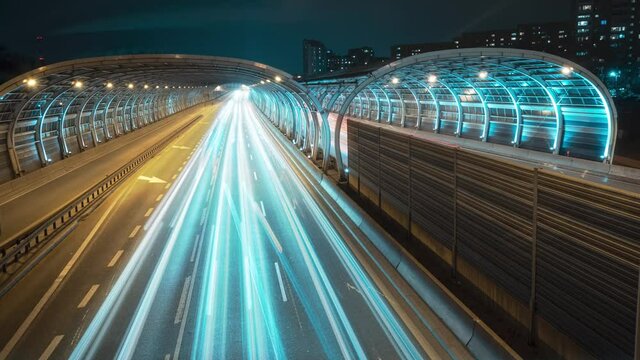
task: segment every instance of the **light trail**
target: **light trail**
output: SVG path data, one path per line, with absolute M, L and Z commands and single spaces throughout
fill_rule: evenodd
M 416 340 L 350 250 L 329 218 L 315 202 L 307 187 L 289 165 L 282 151 L 265 132 L 265 123 L 256 112 L 246 90 L 239 90 L 225 102 L 203 141 L 147 221 L 143 238 L 77 345 L 71 359 L 98 357 L 109 337 L 119 336 L 113 358 L 127 359 L 171 353 L 175 358 L 210 359 L 228 358 L 273 359 L 308 357 L 338 357 L 348 359 L 377 357 L 424 358 L 434 352 L 416 345 Z M 155 354 L 139 347 L 149 335 L 166 336 L 170 350 Z M 142 270 L 152 248 L 162 243 L 157 259 L 147 274 Z M 118 328 L 114 317 L 122 313 L 129 314 L 124 328 Z M 176 303 L 167 305 L 159 299 L 170 294 Z M 130 298 L 141 285 L 144 290 L 138 298 Z M 175 275 L 180 281 L 166 281 L 174 276 L 170 268 L 181 271 Z M 135 311 L 126 312 L 126 306 L 134 301 Z M 165 315 L 162 306 L 174 306 Z

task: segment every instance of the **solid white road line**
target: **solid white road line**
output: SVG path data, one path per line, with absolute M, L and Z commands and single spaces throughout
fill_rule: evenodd
M 280 265 L 276 262 L 274 263 L 278 279 L 278 281 L 280 289 L 283 302 L 287 302 L 287 298 L 283 283 L 283 282 L 279 266 Z
M 141 225 L 136 225 L 132 231 L 129 236 L 129 238 L 134 238 L 137 234 L 139 231 L 141 227 Z
M 107 267 L 111 267 L 115 266 L 115 265 L 123 253 L 123 250 L 118 250 L 111 260 L 108 264 Z
M 68 273 L 78 260 L 101 226 L 110 214 L 113 209 L 125 193 L 123 191 L 114 201 L 98 221 L 94 227 L 85 239 L 50 287 L 21 325 L 14 333 L 10 340 L 4 347 L 0 353 L 0 359 L 6 359 L 9 355 L 17 343 L 22 337 L 36 317 L 40 313 L 47 302 L 60 285 Z
M 178 360 L 181 347 L 185 329 L 186 323 L 186 317 L 183 316 L 181 323 L 177 340 L 176 346 L 174 350 L 173 359 Z M 189 283 L 189 288 L 184 310 L 184 314 L 188 314 L 194 287 L 195 276 L 192 276 Z M 205 236 L 201 236 L 201 239 L 198 249 L 194 266 L 192 274 L 197 274 L 200 259 L 199 255 L 201 251 L 203 241 L 202 238 Z
M 187 293 L 189 287 L 191 276 L 188 276 L 185 280 L 181 294 L 176 313 L 174 321 L 174 324 L 178 324 L 182 321 L 186 299 Z
M 263 201 L 261 200 L 260 202 L 261 210 L 263 214 L 263 216 L 267 217 L 266 216 L 266 212 L 265 210 Z
M 155 209 L 152 207 L 148 209 L 144 216 L 145 217 L 149 217 L 153 211 Z
M 55 350 L 61 341 L 64 336 L 65 335 L 56 335 L 52 340 L 45 350 L 39 358 L 39 360 L 45 360 L 49 359 L 49 358 Z
M 95 284 L 91 286 L 91 287 L 78 305 L 77 308 L 82 308 L 86 307 L 89 302 L 99 287 L 100 286 L 99 284 Z
M 164 194 L 160 194 L 155 200 L 157 202 L 159 201 L 163 198 Z

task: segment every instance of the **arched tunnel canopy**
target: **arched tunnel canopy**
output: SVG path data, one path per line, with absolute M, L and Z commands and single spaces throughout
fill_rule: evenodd
M 320 79 L 304 82 L 327 111 L 338 113 L 335 138 L 336 153 L 340 153 L 339 131 L 343 116 L 348 116 L 431 132 L 559 155 L 610 163 L 613 156 L 617 126 L 617 112 L 608 91 L 598 78 L 582 67 L 565 59 L 544 53 L 511 49 L 481 49 L 448 50 L 422 54 L 397 61 L 364 76 Z M 337 156 L 338 167 L 342 170 L 342 156 Z
M 237 59 L 217 57 L 184 55 L 132 55 L 83 59 L 64 62 L 42 67 L 20 76 L 0 85 L 0 183 L 36 169 L 144 126 L 188 107 L 211 100 L 223 94 L 226 89 L 223 84 L 262 84 L 256 93 L 270 93 L 261 97 L 277 98 L 279 102 L 287 101 L 289 108 L 316 120 L 304 128 L 317 134 L 317 112 L 321 110 L 315 98 L 308 95 L 306 89 L 287 73 L 259 63 Z M 305 133 L 304 140 L 311 145 L 318 142 Z

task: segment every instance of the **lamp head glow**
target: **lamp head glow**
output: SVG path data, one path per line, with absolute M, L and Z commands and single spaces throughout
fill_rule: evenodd
M 23 81 L 29 87 L 35 87 L 37 85 L 37 81 L 35 79 L 31 78 Z
M 487 79 L 488 77 L 488 72 L 486 71 L 480 71 L 478 75 L 479 78 L 483 80 Z
M 106 88 L 111 89 L 113 88 L 113 83 L 109 82 L 106 84 Z
M 216 86 L 214 90 L 217 91 L 221 91 L 222 89 L 223 88 L 219 85 L 217 86 Z
M 571 67 L 564 66 L 563 68 L 562 66 L 561 73 L 566 76 L 567 76 L 571 75 L 574 69 Z
M 614 70 L 612 70 L 611 72 L 610 70 L 609 77 L 616 77 L 618 76 L 618 72 Z
M 262 80 L 259 82 L 264 85 L 266 83 L 264 82 L 266 81 Z
M 275 78 L 274 78 L 276 82 L 281 82 L 282 80 L 282 78 L 280 76 L 276 75 Z
M 83 83 L 80 81 L 74 81 L 73 84 L 74 88 L 75 88 L 79 89 L 83 87 Z
M 135 86 L 131 83 L 130 83 L 127 85 L 128 89 L 133 89 L 134 87 Z
M 148 89 L 149 87 L 146 83 L 144 86 L 144 89 Z
M 437 76 L 432 74 L 428 76 L 428 82 L 432 84 L 436 82 L 437 82 Z
M 399 84 L 400 82 L 400 81 L 397 77 L 393 77 L 391 80 L 391 83 L 394 84 Z
M 167 89 L 170 87 L 167 85 L 165 85 L 164 88 Z

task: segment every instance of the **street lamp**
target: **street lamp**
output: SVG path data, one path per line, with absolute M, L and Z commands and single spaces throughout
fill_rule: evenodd
M 571 75 L 574 69 L 571 67 L 564 66 L 563 68 L 562 66 L 561 73 L 566 76 L 567 76 Z

